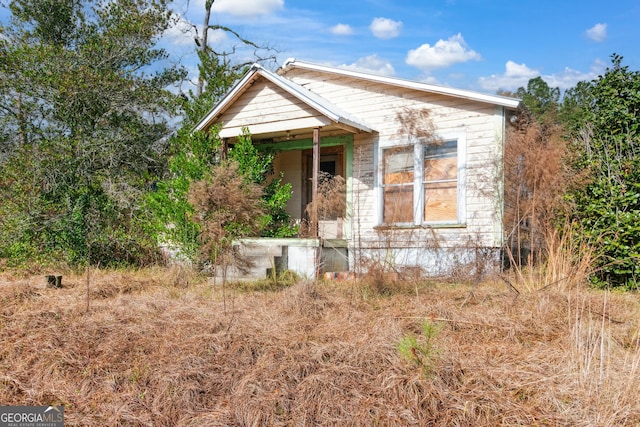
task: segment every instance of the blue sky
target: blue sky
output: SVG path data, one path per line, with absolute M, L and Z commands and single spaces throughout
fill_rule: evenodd
M 215 0 L 211 23 L 230 27 L 249 40 L 279 49 L 276 66 L 291 57 L 307 61 L 346 67 L 402 78 L 492 93 L 499 89 L 514 90 L 526 84 L 531 77 L 542 76 L 551 86 L 565 89 L 574 86 L 578 81 L 596 78 L 610 63 L 610 54 L 617 53 L 624 57 L 624 64 L 635 70 L 640 69 L 640 3 L 636 0 L 596 1 L 540 1 L 418 0 L 407 1 L 373 0 L 354 1 L 346 0 Z M 188 33 L 189 23 L 202 24 L 205 0 L 174 0 L 174 7 L 184 22 L 167 35 L 163 44 L 186 65 L 194 66 L 193 35 Z M 228 35 L 213 34 L 214 46 L 222 47 L 232 41 Z

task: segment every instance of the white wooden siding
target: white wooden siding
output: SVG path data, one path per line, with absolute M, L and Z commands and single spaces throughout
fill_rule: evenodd
M 500 193 L 500 170 L 498 165 L 501 160 L 503 132 L 502 108 L 480 102 L 434 94 L 346 77 L 293 68 L 284 76 L 311 90 L 348 113 L 369 124 L 377 133 L 373 135 L 359 133 L 354 139 L 353 187 L 357 200 L 353 208 L 352 235 L 366 247 L 377 248 L 384 247 L 390 243 L 396 246 L 419 247 L 436 243 L 441 247 L 452 247 L 468 245 L 470 241 L 485 246 L 501 245 L 501 209 L 496 199 Z M 409 143 L 406 139 L 400 136 L 397 113 L 405 109 L 428 109 L 437 134 L 453 134 L 463 132 L 466 136 L 466 215 L 464 226 L 435 228 L 418 227 L 405 230 L 381 230 L 379 186 L 379 147 Z
M 283 90 L 270 83 L 265 78 L 260 78 L 246 91 L 222 114 L 218 121 L 223 123 L 223 127 L 220 132 L 220 137 L 231 137 L 239 135 L 243 127 L 249 127 L 253 134 L 267 133 L 276 129 L 282 129 L 281 123 L 286 122 L 290 128 L 325 126 L 331 124 L 330 120 L 315 110 Z

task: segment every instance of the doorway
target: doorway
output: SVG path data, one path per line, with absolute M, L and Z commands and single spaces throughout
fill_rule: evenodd
M 331 147 L 321 148 L 320 157 L 320 175 L 325 174 L 330 177 L 339 176 L 344 177 L 344 146 L 333 146 Z M 302 187 L 303 191 L 302 204 L 302 213 L 306 212 L 306 208 L 312 200 L 313 159 L 312 149 L 303 151 L 303 172 L 302 176 L 304 181 Z
M 318 219 L 320 236 L 324 238 L 342 238 L 343 233 L 342 228 L 344 213 L 339 209 L 335 210 L 327 209 L 327 204 L 336 205 L 335 196 L 332 201 L 331 195 L 321 191 L 320 203 L 325 205 L 320 206 L 320 213 Z M 334 177 L 341 177 L 343 183 L 345 174 L 344 155 L 344 146 L 334 146 L 321 148 L 320 155 L 320 179 L 330 179 L 335 182 Z M 312 201 L 313 171 L 313 157 L 312 150 L 305 150 L 303 153 L 303 184 L 302 211 L 306 220 L 310 220 L 307 208 Z M 343 189 L 338 203 L 346 206 L 346 196 Z

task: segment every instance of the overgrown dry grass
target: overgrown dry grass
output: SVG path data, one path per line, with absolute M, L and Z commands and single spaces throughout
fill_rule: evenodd
M 276 292 L 227 292 L 225 312 L 221 291 L 184 271 L 162 269 L 139 272 L 99 272 L 92 279 L 90 311 L 86 312 L 85 277 L 65 274 L 62 289 L 47 289 L 43 276 L 0 275 L 0 400 L 4 405 L 65 405 L 65 425 L 110 426 L 413 425 L 540 425 L 603 426 L 640 424 L 640 351 L 639 344 L 640 309 L 638 294 L 619 294 L 553 287 L 516 294 L 498 280 L 477 286 L 419 283 L 382 297 L 363 284 L 346 283 L 313 285 L 303 282 Z M 404 335 L 420 333 L 420 325 L 426 319 L 443 327 L 435 339 L 433 368 L 428 374 L 400 358 L 396 345 Z

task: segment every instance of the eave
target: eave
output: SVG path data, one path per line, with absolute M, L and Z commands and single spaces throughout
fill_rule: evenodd
M 476 101 L 486 103 L 511 109 L 516 109 L 520 104 L 520 99 L 488 94 L 467 90 L 419 82 L 397 78 L 384 76 L 348 69 L 306 62 L 292 58 L 285 61 L 281 68 L 277 72 L 285 75 L 287 71 L 293 68 L 299 68 L 333 74 L 406 88 Z
M 221 115 L 260 77 L 264 78 L 284 91 L 320 113 L 322 117 L 288 121 L 281 131 L 290 130 L 329 126 L 340 128 L 352 133 L 361 132 L 373 132 L 372 128 L 357 118 L 347 113 L 311 91 L 287 79 L 264 68 L 258 64 L 254 64 L 246 74 L 236 83 L 219 103 L 201 120 L 195 125 L 194 130 L 205 130 L 218 121 Z M 252 126 L 252 134 L 275 132 L 275 129 L 266 125 Z M 224 129 L 224 123 L 219 135 L 223 137 L 236 136 L 239 129 Z

